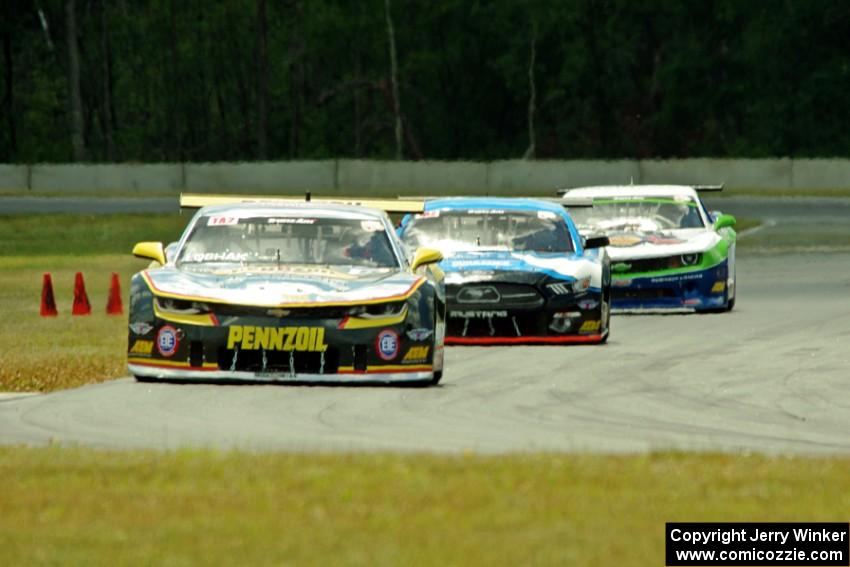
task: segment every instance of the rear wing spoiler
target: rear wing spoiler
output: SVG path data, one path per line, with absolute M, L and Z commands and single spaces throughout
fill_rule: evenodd
M 180 209 L 196 209 L 210 205 L 247 203 L 292 204 L 303 204 L 307 202 L 342 205 L 369 207 L 383 210 L 389 213 L 420 213 L 424 211 L 424 201 L 412 199 L 383 199 L 332 197 L 312 197 L 311 193 L 307 192 L 304 198 L 284 196 L 262 195 L 239 195 L 180 193 Z
M 593 207 L 593 198 L 589 197 L 576 197 L 565 196 L 561 198 L 533 197 L 532 200 L 545 201 L 561 205 L 566 208 Z M 431 200 L 444 199 L 448 197 L 437 197 L 425 196 L 409 197 L 399 196 L 398 199 L 402 200 L 406 199 L 411 200 L 422 200 L 423 202 Z M 568 191 L 567 189 L 558 191 L 560 193 Z
M 705 192 L 719 192 L 723 190 L 725 184 L 721 184 L 717 185 L 692 185 L 693 189 L 700 193 Z
M 569 196 L 567 193 L 561 199 L 554 200 L 565 208 L 579 208 L 594 207 L 593 197 L 587 197 Z
M 695 191 L 700 192 L 721 192 L 724 188 L 724 184 L 720 184 L 718 185 L 690 185 Z M 556 190 L 556 194 L 563 197 L 567 197 L 572 188 L 563 188 Z

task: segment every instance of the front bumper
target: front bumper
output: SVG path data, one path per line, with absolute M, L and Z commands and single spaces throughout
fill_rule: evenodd
M 448 298 L 446 344 L 453 345 L 566 344 L 583 344 L 603 342 L 607 336 L 607 305 L 600 290 L 592 289 L 576 294 L 570 293 L 552 294 L 536 289 L 536 297 L 522 302 L 505 298 L 508 294 L 502 294 L 500 301 L 484 303 L 458 301 L 460 287 L 446 289 Z M 476 282 L 469 282 L 461 285 L 482 286 Z M 511 284 L 513 289 L 520 288 L 518 284 Z
M 434 371 L 432 366 L 412 367 L 403 367 L 393 370 L 385 368 L 362 372 L 353 370 L 347 371 L 341 369 L 333 374 L 274 372 L 223 371 L 213 367 L 192 367 L 187 365 L 185 368 L 165 367 L 147 363 L 130 363 L 128 365 L 129 370 L 134 376 L 146 378 L 169 380 L 228 381 L 272 382 L 292 383 L 296 382 L 311 383 L 337 383 L 342 381 L 352 383 L 391 383 L 428 382 L 433 379 Z
M 728 261 L 723 262 L 710 268 L 681 273 L 664 273 L 642 274 L 637 277 L 626 275 L 615 275 L 612 280 L 612 311 L 618 312 L 662 311 L 685 312 L 724 308 L 728 302 Z
M 417 327 L 418 319 L 367 328 L 344 329 L 339 320 L 300 320 L 262 319 L 246 317 L 208 326 L 195 325 L 157 318 L 144 325 L 131 325 L 128 354 L 128 370 L 137 377 L 153 379 L 196 380 L 240 380 L 274 382 L 414 382 L 431 380 L 436 372 L 442 370 L 443 350 L 442 340 L 436 340 L 433 328 Z

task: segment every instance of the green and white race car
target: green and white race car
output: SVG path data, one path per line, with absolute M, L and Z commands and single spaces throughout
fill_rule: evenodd
M 675 310 L 680 311 L 727 311 L 734 307 L 736 295 L 735 260 L 736 233 L 733 228 L 736 221 L 732 215 L 711 214 L 700 199 L 698 191 L 720 191 L 722 186 L 631 185 L 588 187 L 560 191 L 566 201 L 577 198 L 592 199 L 593 207 L 570 208 L 570 214 L 583 235 L 607 235 L 611 243 L 607 250 L 612 262 L 612 310 L 619 311 Z

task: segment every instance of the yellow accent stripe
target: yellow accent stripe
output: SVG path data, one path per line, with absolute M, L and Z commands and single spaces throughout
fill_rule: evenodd
M 404 305 L 400 315 L 381 318 L 373 318 L 351 317 L 345 319 L 339 328 L 346 330 L 353 329 L 360 329 L 395 325 L 403 322 L 408 314 L 408 306 Z
M 156 317 L 170 322 L 186 324 L 198 326 L 216 326 L 215 320 L 211 313 L 199 314 L 178 314 L 165 312 L 159 309 L 156 302 L 154 302 L 154 313 Z
M 358 371 L 356 372 L 369 373 L 376 373 L 392 371 L 412 371 L 416 372 L 421 371 L 429 371 L 433 370 L 433 365 L 377 365 L 375 366 L 369 366 L 366 371 Z M 337 372 L 355 372 L 354 367 L 352 366 L 340 366 Z
M 128 363 L 133 364 L 152 366 L 161 366 L 181 368 L 199 368 L 191 366 L 188 362 L 140 358 L 128 358 Z M 215 363 L 211 363 L 205 362 L 200 368 L 217 369 L 219 366 Z
M 185 208 L 199 208 L 210 205 L 249 203 L 262 203 L 295 204 L 303 205 L 307 202 L 304 197 L 291 197 L 267 195 L 238 195 L 181 193 L 180 198 L 180 207 Z M 398 199 L 370 199 L 342 197 L 312 197 L 310 202 L 321 204 L 332 204 L 369 207 L 397 213 L 420 213 L 424 211 L 424 200 Z
M 193 301 L 197 301 L 216 304 L 241 305 L 252 307 L 273 308 L 327 307 L 369 305 L 406 300 L 425 282 L 425 278 L 419 278 L 407 291 L 402 294 L 371 300 L 364 300 L 324 302 L 280 303 L 275 304 L 257 303 L 237 303 L 221 299 L 187 295 L 165 292 L 157 289 L 150 278 L 149 273 L 145 271 L 141 274 L 150 289 L 156 296 Z

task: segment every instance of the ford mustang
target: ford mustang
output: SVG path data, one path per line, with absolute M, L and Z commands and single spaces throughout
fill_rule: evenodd
M 421 248 L 411 255 L 399 240 L 386 212 L 372 208 L 281 200 L 242 202 L 239 197 L 194 200 L 194 207 L 206 201 L 225 203 L 201 207 L 190 221 L 179 242 L 165 250 L 160 242 L 140 242 L 133 250 L 135 255 L 152 261 L 152 266 L 132 277 L 130 300 L 128 370 L 140 380 L 200 380 L 387 382 L 437 383 L 442 375 L 445 326 L 445 288 L 441 271 L 435 265 L 442 258 L 438 251 Z
M 736 291 L 735 254 L 736 234 L 733 228 L 735 220 L 734 216 L 710 213 L 699 197 L 698 191 L 719 191 L 723 186 L 694 186 L 633 185 L 577 188 L 562 192 L 567 199 L 592 198 L 592 208 L 569 209 L 582 234 L 602 234 L 609 237 L 610 243 L 608 250 L 612 264 L 612 307 L 618 311 L 669 310 L 686 311 L 725 311 L 734 308 Z
M 402 221 L 398 233 L 410 248 L 425 246 L 439 250 L 445 256 L 440 266 L 445 273 L 448 310 L 447 344 L 586 343 L 603 343 L 609 335 L 610 265 L 604 248 L 606 237 L 584 240 L 562 205 L 544 200 L 481 198 L 443 198 L 426 200 L 421 213 L 407 215 Z

